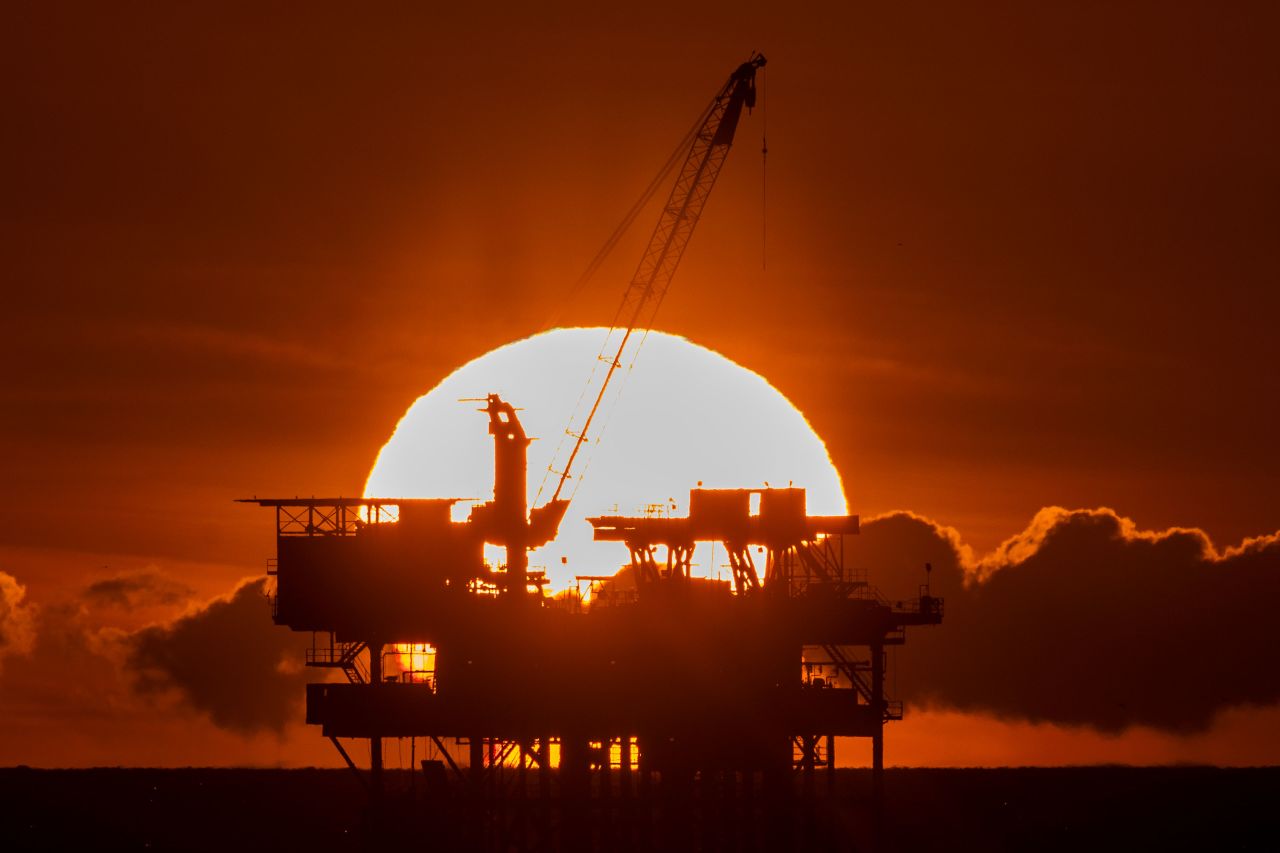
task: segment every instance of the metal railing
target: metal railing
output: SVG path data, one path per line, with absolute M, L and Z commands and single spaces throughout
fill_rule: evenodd
M 365 503 L 310 504 L 294 506 L 286 504 L 277 504 L 277 535 L 282 536 L 339 536 L 354 535 L 370 525 L 392 524 L 398 522 L 400 513 L 399 504 L 372 501 Z

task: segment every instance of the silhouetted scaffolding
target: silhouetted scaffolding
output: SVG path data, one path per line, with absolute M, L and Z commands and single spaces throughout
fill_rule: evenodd
M 841 848 L 848 833 L 822 823 L 819 802 L 834 775 L 836 737 L 870 738 L 874 804 L 881 794 L 884 723 L 902 717 L 902 707 L 885 696 L 885 648 L 903 643 L 907 626 L 939 624 L 944 603 L 923 586 L 916 600 L 890 603 L 844 561 L 844 537 L 858 533 L 857 516 L 809 516 L 803 489 L 694 489 L 687 517 L 611 516 L 590 519 L 596 540 L 624 542 L 631 559 L 617 574 L 582 577 L 577 591 L 549 596 L 543 573 L 528 570 L 527 552 L 553 539 L 566 507 L 562 501 L 526 510 L 526 437 L 513 408 L 491 394 L 486 407 L 495 444 L 495 498 L 454 522 L 451 499 L 253 499 L 276 512 L 277 553 L 272 611 L 276 623 L 314 635 L 306 664 L 340 670 L 345 679 L 307 685 L 306 715 L 357 769 L 340 739 L 368 739 L 370 748 L 369 788 L 377 832 L 418 825 L 403 808 L 391 816 L 384 798 L 383 741 L 390 738 L 422 739 L 438 756 L 413 769 L 414 810 L 441 837 L 469 850 L 740 849 Z M 727 555 L 732 581 L 695 577 L 691 570 L 694 545 L 713 542 Z M 485 544 L 506 548 L 507 565 L 492 567 L 484 561 Z M 753 555 L 763 555 L 763 578 Z

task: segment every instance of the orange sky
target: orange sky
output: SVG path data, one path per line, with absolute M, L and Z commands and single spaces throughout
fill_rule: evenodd
M 64 690 L 65 675 L 122 660 L 113 638 L 222 595 L 261 570 L 273 547 L 269 521 L 230 500 L 244 495 L 358 493 L 378 450 L 409 403 L 463 362 L 548 324 L 607 322 L 647 231 L 647 218 L 583 296 L 566 303 L 566 290 L 727 72 L 754 48 L 767 53 L 768 269 L 761 269 L 761 111 L 747 120 L 659 322 L 763 374 L 801 408 L 827 442 L 857 513 L 909 510 L 955 529 L 980 554 L 1024 530 L 1043 506 L 1111 507 L 1144 530 L 1198 527 L 1221 549 L 1280 529 L 1277 361 L 1280 81 L 1272 4 L 1171 4 L 816 4 L 807 7 L 565 4 L 358 13 L 342 3 L 282 11 L 20 4 L 0 35 L 7 131 L 3 138 L 4 311 L 0 313 L 0 570 L 26 589 L 4 607 L 30 617 L 0 639 L 0 764 L 333 762 L 319 735 L 295 726 L 284 737 L 223 731 L 183 704 L 137 695 L 123 669 L 93 689 Z M 1136 729 L 1118 735 L 938 709 L 890 733 L 889 763 L 1030 763 L 1085 760 L 1280 762 L 1274 710 L 1225 710 L 1207 735 Z M 88 594 L 94 582 L 142 577 L 124 600 Z M 1257 623 L 1249 647 L 1273 642 Z M 1134 613 L 1135 632 L 1161 613 Z

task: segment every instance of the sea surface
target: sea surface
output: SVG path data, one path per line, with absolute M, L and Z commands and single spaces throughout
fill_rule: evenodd
M 892 769 L 886 772 L 884 851 L 1087 851 L 1280 851 L 1280 769 L 1082 767 L 1043 769 Z M 361 780 L 348 770 L 206 769 L 118 769 L 55 770 L 0 768 L 0 851 L 288 851 L 362 850 L 366 800 Z M 869 773 L 861 770 L 840 770 L 823 807 L 827 816 L 847 829 L 849 850 L 869 850 Z M 372 849 L 442 850 L 432 826 L 417 822 L 406 804 L 412 780 L 415 802 L 425 795 L 421 782 L 397 770 L 388 774 L 389 805 L 380 820 L 399 824 L 401 842 Z M 734 844 L 739 850 L 752 843 L 747 836 Z

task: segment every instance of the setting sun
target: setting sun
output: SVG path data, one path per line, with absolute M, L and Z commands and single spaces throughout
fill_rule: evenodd
M 823 443 L 797 409 L 764 378 L 717 353 L 678 336 L 651 332 L 630 374 L 620 380 L 592 434 L 588 457 L 574 472 L 583 479 L 556 540 L 531 554 L 531 563 L 545 567 L 553 589 L 563 588 L 578 574 L 613 573 L 628 560 L 622 543 L 593 541 L 587 517 L 611 513 L 640 514 L 646 510 L 683 515 L 691 488 L 748 488 L 793 485 L 807 489 L 810 513 L 837 515 L 847 511 L 842 484 Z M 529 498 L 531 506 L 588 379 L 607 330 L 600 328 L 556 329 L 498 348 L 456 370 L 409 408 L 380 454 L 364 488 L 366 497 L 457 497 L 487 500 L 492 496 L 493 451 L 484 416 L 465 400 L 495 392 L 518 407 L 527 434 L 536 439 L 529 448 Z M 714 556 L 705 544 L 695 554 L 694 574 L 716 576 L 726 555 Z M 456 510 L 465 515 L 470 506 L 462 503 Z

